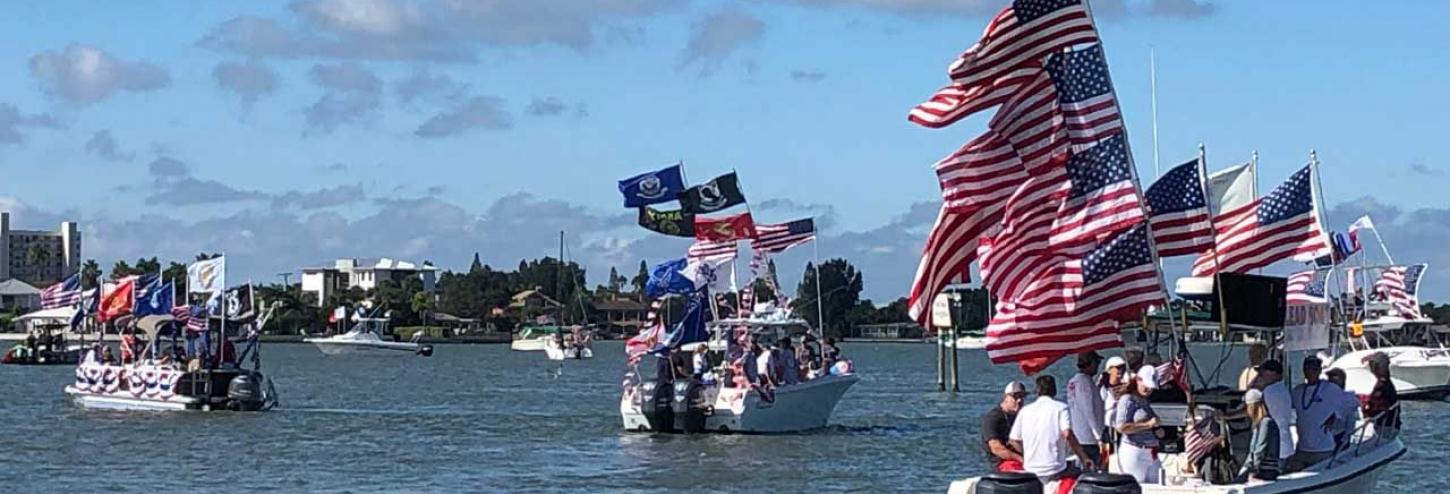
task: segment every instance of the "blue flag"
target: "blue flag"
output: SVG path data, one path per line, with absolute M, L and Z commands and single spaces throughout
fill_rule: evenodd
M 696 288 L 694 282 L 680 272 L 687 266 L 687 260 L 682 258 L 657 265 L 651 271 L 645 286 L 645 295 L 652 298 L 672 293 L 677 294 L 686 294 L 694 292 Z
M 659 352 L 667 349 L 675 349 L 685 344 L 709 340 L 709 336 L 706 326 L 711 319 L 708 303 L 710 299 L 708 289 L 701 289 L 690 294 L 686 302 L 682 319 L 668 331 L 655 351 Z
M 624 198 L 624 206 L 632 208 L 678 200 L 685 188 L 682 172 L 682 165 L 677 164 L 660 170 L 639 175 L 618 181 L 618 187 Z
M 172 315 L 172 309 L 174 305 L 174 294 L 173 283 L 169 282 L 153 286 L 142 299 L 138 293 L 132 313 L 137 317 L 152 315 Z

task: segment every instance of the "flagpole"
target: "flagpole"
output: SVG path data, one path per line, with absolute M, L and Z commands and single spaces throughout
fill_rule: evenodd
M 1214 221 L 1215 213 L 1210 207 L 1207 215 L 1211 233 L 1210 254 L 1213 261 L 1214 270 L 1213 279 L 1220 321 L 1220 333 L 1225 342 L 1228 338 L 1229 329 L 1224 296 L 1219 283 L 1220 256 L 1217 247 L 1217 228 Z M 1206 149 L 1204 144 L 1199 143 L 1199 183 L 1204 195 L 1206 208 L 1208 206 L 1209 191 L 1207 186 Z
M 816 231 L 816 239 L 812 242 L 813 248 L 814 269 L 815 273 L 816 281 L 815 285 L 817 294 L 816 303 L 818 315 L 818 335 L 824 342 L 824 331 L 823 306 L 820 271 L 819 248 L 819 243 L 820 233 Z
M 1379 233 L 1377 227 L 1375 228 L 1370 228 L 1374 233 L 1376 237 L 1378 243 L 1382 249 L 1388 260 L 1391 265 L 1395 264 L 1391 255 L 1388 250 L 1386 245 Z
M 1314 188 L 1311 203 L 1314 210 L 1316 220 L 1319 224 L 1321 234 L 1330 242 L 1329 249 L 1330 266 L 1325 281 L 1325 297 L 1329 296 L 1328 284 L 1338 286 L 1337 276 L 1339 269 L 1339 264 L 1336 260 L 1336 254 L 1332 239 L 1323 230 L 1325 223 L 1324 216 L 1324 210 L 1322 206 L 1323 194 L 1319 171 L 1319 162 L 1315 149 L 1310 150 L 1310 170 Z M 1344 314 L 1344 295 L 1342 291 L 1339 300 L 1340 313 Z

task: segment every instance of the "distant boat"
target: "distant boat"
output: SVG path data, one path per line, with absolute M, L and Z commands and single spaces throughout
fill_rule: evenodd
M 345 333 L 328 337 L 306 338 L 304 342 L 313 344 L 325 355 L 396 355 L 415 354 L 423 356 L 431 356 L 433 351 L 432 346 L 419 343 L 422 333 L 415 333 L 412 339 L 407 342 L 384 341 L 381 336 L 386 330 L 389 320 L 385 318 L 359 317 L 353 327 Z

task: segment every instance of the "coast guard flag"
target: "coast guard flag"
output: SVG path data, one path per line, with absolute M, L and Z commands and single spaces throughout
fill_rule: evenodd
M 174 306 L 174 284 L 169 282 L 157 285 L 148 290 L 145 296 L 140 296 L 140 289 L 136 290 L 138 294 L 134 303 L 133 314 L 137 317 L 152 315 L 173 315 L 172 310 Z
M 41 309 L 50 309 L 74 305 L 81 301 L 82 293 L 79 273 L 75 273 L 62 281 L 44 289 L 41 293 Z
M 188 265 L 187 270 L 188 279 L 187 284 L 189 293 L 203 293 L 210 294 L 212 299 L 220 295 L 225 289 L 225 256 L 220 256 L 209 260 L 199 261 Z
M 687 266 L 686 259 L 681 258 L 656 265 L 651 270 L 644 287 L 645 295 L 652 298 L 656 298 L 670 293 L 681 294 L 691 293 L 697 288 L 694 282 L 680 272 Z
M 682 173 L 682 165 L 678 164 L 656 171 L 642 174 L 618 181 L 618 188 L 623 195 L 625 207 L 639 207 L 677 200 L 685 188 Z
M 706 183 L 686 189 L 679 199 L 684 211 L 696 214 L 705 214 L 720 211 L 746 202 L 745 197 L 739 187 L 737 175 L 733 172 L 718 177 Z

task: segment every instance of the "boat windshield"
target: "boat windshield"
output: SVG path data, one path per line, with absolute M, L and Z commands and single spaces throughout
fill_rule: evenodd
M 350 334 L 374 333 L 380 335 L 384 334 L 387 328 L 388 320 L 380 318 L 363 318 L 358 320 L 348 332 Z

